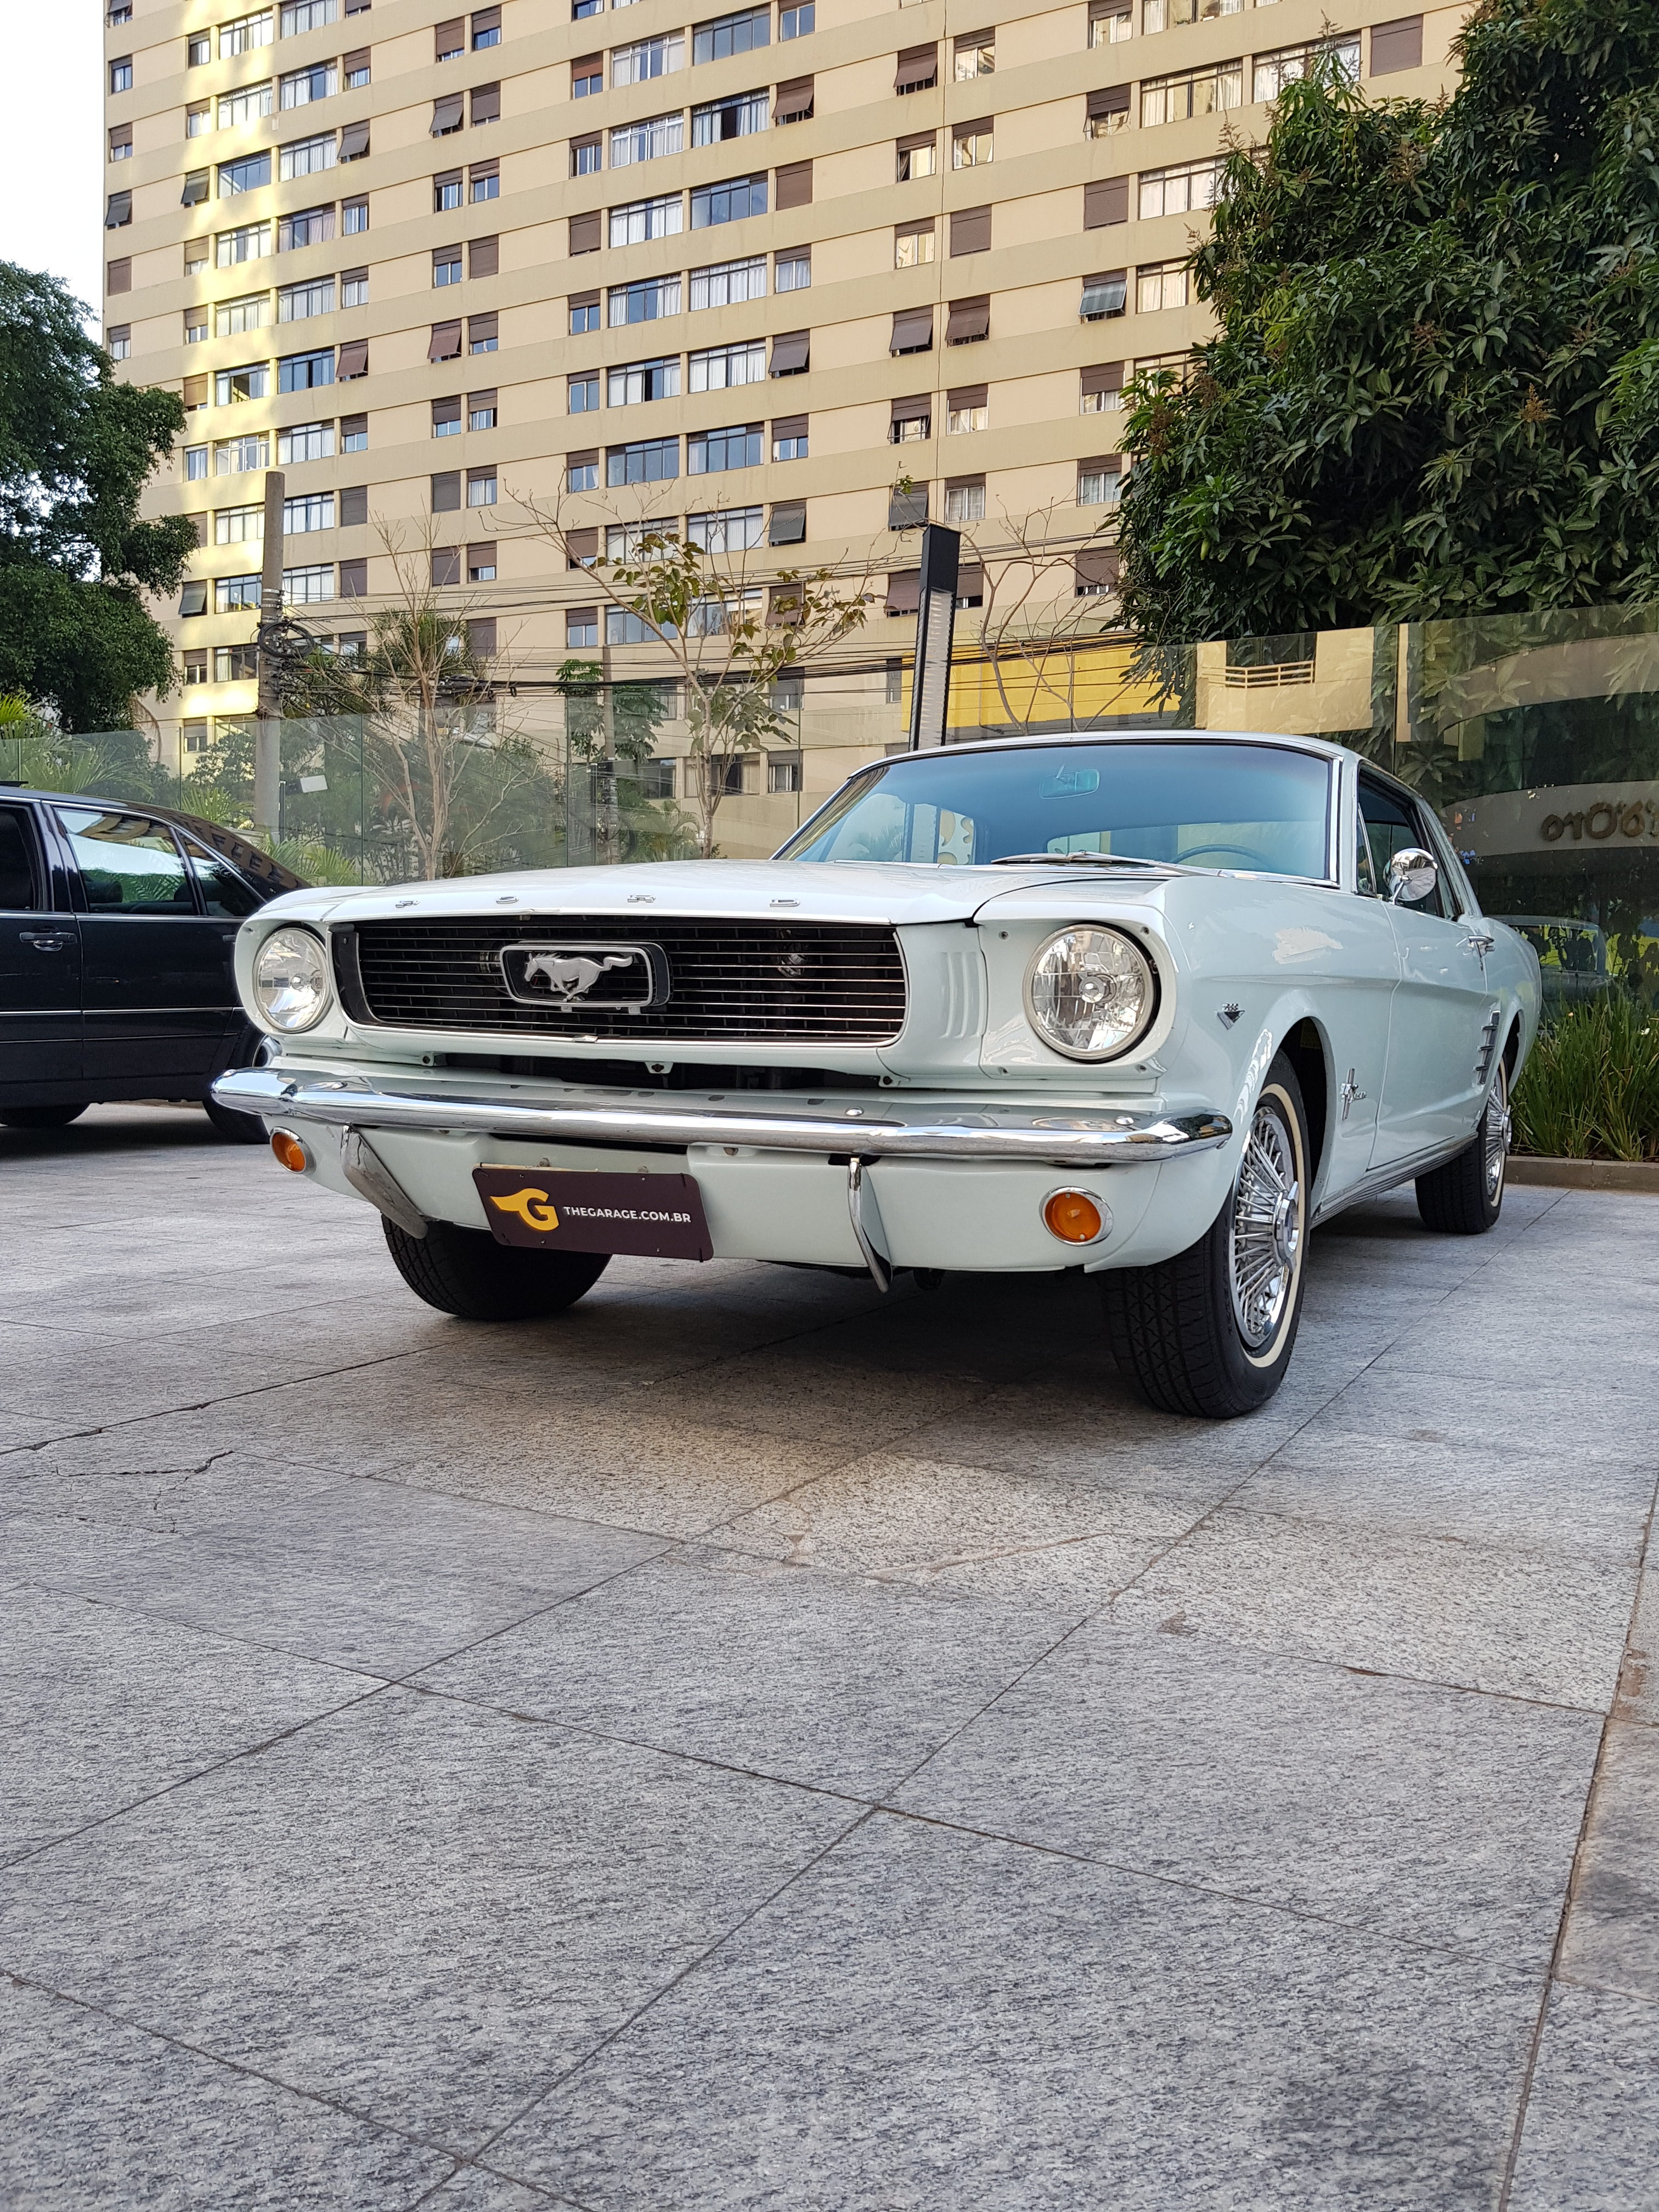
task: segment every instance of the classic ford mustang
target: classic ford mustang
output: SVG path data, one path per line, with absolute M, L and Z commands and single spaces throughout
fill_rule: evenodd
M 865 1271 L 885 1291 L 895 1272 L 1080 1269 L 1100 1276 L 1109 1343 L 1126 1377 L 1156 1407 L 1216 1419 L 1249 1412 L 1278 1389 L 1296 1339 L 1310 1228 L 1354 1201 L 1413 1180 L 1425 1224 L 1459 1235 L 1489 1229 L 1502 1203 L 1511 1085 L 1533 1039 L 1541 1000 L 1536 956 L 1481 909 L 1438 821 L 1409 791 L 1341 747 L 1310 739 L 1164 732 L 1041 736 L 893 757 L 858 771 L 769 862 L 671 862 L 290 894 L 249 916 L 237 942 L 238 982 L 249 1015 L 280 1047 L 271 1062 L 217 1079 L 222 1105 L 264 1117 L 283 1164 L 379 1208 L 393 1260 L 419 1296 L 453 1315 L 496 1320 L 556 1312 L 581 1297 L 616 1253 L 738 1257 Z

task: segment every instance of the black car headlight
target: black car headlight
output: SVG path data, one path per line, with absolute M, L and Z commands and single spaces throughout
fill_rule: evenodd
M 309 928 L 289 925 L 275 930 L 261 945 L 252 964 L 252 993 L 258 1020 L 269 1031 L 290 1034 L 307 1030 L 322 1019 L 334 1000 L 326 947 L 322 939 Z
M 1120 1056 L 1146 1032 L 1158 1006 L 1158 979 L 1150 961 L 1127 936 L 1111 927 L 1079 924 L 1054 933 L 1039 947 L 1026 972 L 1025 999 L 1029 1018 L 1036 1034 L 1056 1051 L 1075 1060 L 1100 1060 Z

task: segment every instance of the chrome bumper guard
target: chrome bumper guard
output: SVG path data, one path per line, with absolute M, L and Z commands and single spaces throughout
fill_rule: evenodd
M 534 1104 L 507 1098 L 378 1089 L 362 1079 L 290 1078 L 270 1069 L 243 1068 L 221 1075 L 211 1086 L 218 1103 L 267 1119 L 352 1128 L 491 1136 L 533 1143 L 567 1140 L 617 1146 L 738 1147 L 871 1161 L 888 1158 L 1038 1163 L 1065 1169 L 1107 1168 L 1211 1151 L 1233 1134 L 1231 1120 L 1217 1113 L 1167 1115 L 994 1109 L 908 1121 L 880 1109 L 845 1109 L 838 1116 L 672 1103 L 663 1093 L 620 1101 L 573 1094 L 570 1103 Z

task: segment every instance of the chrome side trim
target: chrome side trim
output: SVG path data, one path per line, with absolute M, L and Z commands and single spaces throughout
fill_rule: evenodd
M 954 1117 L 910 1121 L 849 1109 L 841 1116 L 680 1105 L 657 1093 L 626 1102 L 573 1091 L 561 1103 L 374 1088 L 366 1079 L 286 1078 L 274 1070 L 246 1068 L 222 1074 L 211 1087 L 218 1103 L 239 1110 L 346 1127 L 488 1135 L 536 1142 L 566 1140 L 678 1148 L 707 1144 L 823 1156 L 1035 1162 L 1069 1168 L 1131 1164 L 1212 1151 L 1230 1140 L 1233 1125 L 1221 1114 L 1109 1115 L 989 1108 Z
M 424 1239 L 428 1232 L 428 1223 L 357 1127 L 348 1127 L 340 1131 L 339 1149 L 342 1170 L 350 1186 L 413 1238 Z
M 1310 1227 L 1322 1225 L 1350 1206 L 1382 1195 L 1452 1159 L 1466 1150 L 1476 1131 L 1454 1143 L 1432 1147 L 1380 1170 L 1370 1170 L 1361 1181 L 1331 1199 L 1322 1201 L 1311 1217 Z

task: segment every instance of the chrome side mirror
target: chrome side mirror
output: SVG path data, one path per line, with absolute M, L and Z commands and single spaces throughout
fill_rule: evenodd
M 1437 885 L 1438 869 L 1432 854 L 1421 848 L 1403 848 L 1395 853 L 1389 860 L 1387 875 L 1389 903 L 1415 903 L 1428 896 Z

